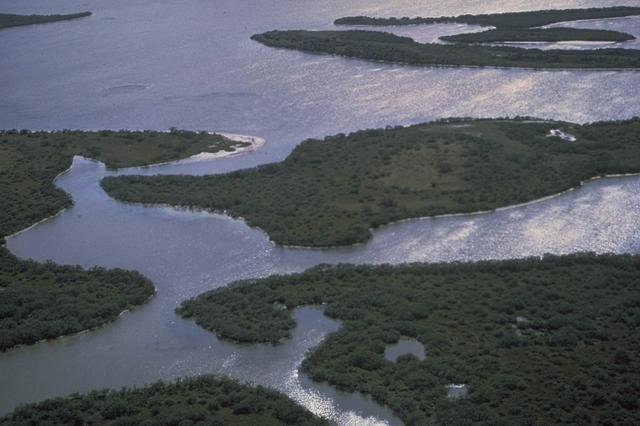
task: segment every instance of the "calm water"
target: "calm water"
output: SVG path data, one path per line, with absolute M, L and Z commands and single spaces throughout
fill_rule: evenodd
M 640 115 L 640 72 L 537 71 L 480 69 L 427 69 L 387 65 L 266 48 L 247 39 L 252 33 L 277 28 L 330 28 L 334 18 L 356 14 L 395 15 L 433 15 L 523 10 L 531 3 L 523 1 L 449 2 L 374 1 L 227 1 L 191 0 L 179 3 L 161 0 L 71 1 L 55 5 L 43 0 L 0 0 L 0 11 L 30 13 L 94 10 L 95 16 L 83 20 L 0 31 L 0 127 L 43 129 L 70 128 L 184 128 L 237 132 L 265 137 L 268 144 L 254 154 L 224 160 L 127 170 L 118 173 L 217 173 L 281 159 L 302 139 L 369 127 L 414 123 L 440 117 L 527 115 L 583 122 Z M 482 215 L 429 219 L 401 223 L 381 228 L 367 245 L 333 250 L 286 249 L 272 245 L 264 233 L 225 216 L 167 208 L 121 204 L 107 197 L 97 183 L 107 173 L 99 163 L 77 159 L 72 170 L 56 182 L 74 198 L 75 206 L 55 218 L 10 239 L 7 246 L 20 257 L 86 265 L 118 266 L 139 270 L 154 280 L 159 292 L 150 303 L 100 330 L 0 354 L 0 412 L 6 412 L 19 403 L 103 387 L 117 387 L 214 371 L 280 389 L 314 411 L 342 424 L 399 423 L 388 410 L 359 395 L 346 395 L 297 374 L 297 367 L 307 351 L 340 325 L 310 307 L 295 312 L 299 325 L 292 339 L 282 345 L 236 345 L 216 340 L 215 336 L 176 316 L 173 311 L 182 300 L 237 279 L 300 271 L 321 262 L 355 262 L 364 263 L 469 260 L 585 251 L 640 252 L 640 177 L 598 180 L 580 190 L 535 204 Z M 539 8 L 602 5 L 609 2 L 548 1 L 535 3 Z M 620 27 L 637 28 L 637 20 Z
M 414 356 L 423 361 L 426 357 L 426 354 L 424 345 L 418 341 L 414 339 L 400 339 L 397 343 L 389 345 L 385 348 L 384 356 L 387 359 L 395 362 L 400 356 L 409 354 Z

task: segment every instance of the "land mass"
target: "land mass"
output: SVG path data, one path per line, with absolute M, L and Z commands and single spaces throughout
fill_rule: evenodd
M 636 38 L 629 34 L 621 32 L 608 30 L 600 30 L 565 28 L 527 29 L 506 29 L 502 28 L 498 29 L 472 33 L 468 33 L 439 37 L 442 41 L 468 43 L 529 42 L 529 43 L 546 42 L 578 41 L 599 42 L 619 42 L 633 40 Z
M 82 12 L 78 13 L 59 15 L 61 14 L 51 15 L 27 15 L 5 14 L 0 14 L 0 29 L 12 27 L 48 23 L 76 19 L 91 16 L 92 12 Z
M 88 425 L 93 424 L 110 425 L 247 425 L 277 426 L 282 425 L 329 425 L 326 421 L 315 416 L 282 394 L 260 386 L 256 387 L 240 384 L 228 379 L 214 376 L 203 376 L 167 384 L 160 382 L 140 388 L 93 391 L 84 395 L 75 394 L 65 398 L 56 398 L 34 404 L 24 405 L 16 409 L 12 414 L 0 419 L 0 425 L 32 425 L 36 424 L 59 425 Z
M 611 7 L 602 8 L 551 10 L 475 15 L 465 15 L 445 17 L 427 18 L 418 17 L 414 18 L 374 18 L 363 16 L 348 17 L 340 18 L 335 21 L 335 25 L 395 26 L 444 23 L 459 23 L 495 27 L 488 31 L 445 36 L 439 38 L 445 41 L 467 43 L 524 42 L 592 41 L 620 42 L 636 39 L 633 35 L 617 31 L 586 29 L 562 28 L 534 28 L 562 22 L 591 19 L 600 19 L 640 15 L 640 7 Z
M 278 244 L 316 247 L 353 244 L 366 241 L 371 235 L 370 229 L 398 220 L 428 216 L 483 211 L 539 199 L 580 185 L 582 181 L 601 175 L 640 172 L 640 118 L 582 125 L 563 122 L 522 119 L 471 120 L 453 119 L 418 125 L 363 131 L 304 141 L 282 162 L 221 175 L 199 176 L 126 176 L 105 178 L 101 185 L 113 197 L 129 202 L 156 203 L 202 208 L 244 218 L 249 225 L 261 228 Z M 552 130 L 561 130 L 575 136 L 576 141 L 568 141 L 553 135 Z
M 158 132 L 104 131 L 94 132 L 72 131 L 48 132 L 0 131 L 0 237 L 15 233 L 73 204 L 65 192 L 53 186 L 54 178 L 69 167 L 75 154 L 102 160 L 110 167 L 135 166 L 178 159 L 203 152 L 229 152 L 249 146 L 250 142 L 234 141 L 219 135 L 174 130 L 168 133 Z M 122 311 L 143 303 L 154 293 L 153 284 L 138 273 L 120 270 L 89 269 L 19 260 L 4 247 L 0 246 L 0 343 L 0 351 L 21 344 L 28 344 L 93 328 L 116 319 Z
M 495 27 L 487 31 L 460 34 L 440 37 L 443 41 L 458 43 L 451 44 L 419 43 L 410 38 L 379 31 L 271 31 L 254 35 L 252 39 L 269 46 L 318 53 L 334 54 L 362 59 L 425 66 L 486 66 L 540 68 L 634 68 L 640 68 L 640 52 L 632 49 L 566 50 L 546 50 L 499 46 L 482 46 L 477 43 L 587 41 L 618 42 L 636 39 L 633 35 L 617 31 L 590 29 L 558 28 L 535 28 L 559 22 L 640 15 L 640 7 L 613 7 L 605 8 L 550 10 L 524 12 L 425 18 L 376 18 L 361 16 L 338 18 L 335 25 L 393 26 L 444 23 L 460 23 Z
M 290 49 L 313 53 L 334 54 L 347 57 L 376 61 L 421 66 L 469 66 L 492 67 L 514 67 L 540 69 L 640 69 L 640 51 L 635 49 L 612 48 L 589 50 L 567 50 L 557 49 L 547 50 L 501 46 L 490 46 L 474 44 L 449 44 L 419 43 L 408 37 L 398 36 L 387 32 L 354 30 L 344 31 L 317 31 L 295 30 L 280 31 L 276 30 L 254 35 L 251 38 L 267 46 Z M 469 33 L 468 37 L 475 37 Z
M 319 266 L 300 274 L 244 281 L 206 293 L 184 303 L 177 312 L 224 338 L 247 342 L 276 342 L 288 336 L 295 323 L 290 314 L 296 306 L 323 304 L 327 316 L 343 321 L 341 329 L 327 337 L 302 363 L 302 369 L 315 381 L 326 382 L 344 391 L 365 393 L 394 410 L 407 425 L 450 424 L 639 424 L 640 360 L 636 355 L 640 350 L 640 258 L 632 256 L 577 254 L 576 255 L 473 263 L 417 264 L 402 266 Z M 395 363 L 384 358 L 385 347 L 403 337 L 415 338 L 426 347 L 427 359 L 422 361 L 411 355 L 402 355 Z M 466 384 L 470 394 L 456 401 L 446 398 L 448 384 Z
M 56 213 L 62 209 L 71 206 L 72 201 L 64 192 L 54 186 L 53 181 L 56 176 L 70 167 L 74 155 L 80 155 L 102 161 L 110 168 L 132 167 L 177 160 L 204 152 L 229 152 L 248 146 L 249 142 L 234 141 L 220 135 L 203 132 L 193 132 L 174 129 L 169 132 L 145 131 L 60 131 L 52 132 L 0 131 L 0 198 L 4 201 L 0 213 L 0 237 L 12 234 Z
M 102 268 L 83 269 L 78 266 L 66 266 L 18 259 L 4 247 L 0 246 L 0 352 L 18 345 L 32 344 L 44 339 L 50 339 L 94 328 L 117 319 L 121 312 L 142 304 L 152 296 L 155 290 L 153 284 L 138 272 L 118 269 L 107 270 Z
M 445 23 L 462 23 L 473 25 L 514 28 L 524 28 L 539 27 L 556 23 L 581 20 L 613 18 L 640 15 L 640 7 L 635 7 L 617 6 L 619 7 L 567 9 L 554 9 L 534 11 L 487 14 L 433 17 L 397 18 L 393 17 L 387 18 L 381 18 L 362 16 L 343 17 L 333 21 L 337 25 L 358 25 L 381 26 L 411 25 Z

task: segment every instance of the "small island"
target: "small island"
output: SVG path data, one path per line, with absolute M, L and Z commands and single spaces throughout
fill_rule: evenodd
M 348 31 L 271 31 L 254 35 L 252 39 L 268 46 L 299 50 L 307 52 L 334 54 L 361 59 L 424 66 L 480 66 L 564 69 L 576 68 L 595 69 L 640 68 L 640 52 L 632 49 L 565 50 L 557 49 L 551 50 L 529 49 L 515 47 L 479 45 L 482 43 L 587 41 L 592 42 L 620 42 L 636 39 L 633 35 L 617 31 L 567 28 L 539 28 L 553 23 L 589 19 L 599 19 L 640 15 L 640 7 L 611 7 L 604 8 L 553 10 L 430 18 L 375 18 L 363 16 L 346 17 L 335 20 L 336 25 L 394 26 L 445 23 L 461 23 L 493 27 L 486 31 L 443 36 L 439 39 L 455 44 L 419 43 L 410 38 L 398 36 L 387 32 L 354 30 Z
M 66 266 L 18 259 L 6 248 L 0 245 L 0 351 L 4 351 L 19 345 L 29 345 L 45 339 L 51 339 L 92 329 L 113 321 L 124 311 L 145 303 L 155 292 L 154 284 L 138 272 L 115 269 L 94 268 L 86 270 L 78 266 Z
M 247 224 L 264 230 L 276 244 L 315 247 L 346 245 L 364 242 L 371 236 L 371 229 L 395 221 L 428 216 L 485 211 L 543 198 L 578 186 L 584 181 L 597 176 L 640 172 L 640 118 L 624 121 L 602 122 L 584 125 L 522 118 L 518 119 L 451 119 L 405 127 L 366 130 L 327 137 L 323 140 L 308 140 L 298 145 L 284 161 L 222 175 L 198 176 L 133 176 L 107 177 L 101 184 L 111 196 L 124 201 L 143 203 L 157 203 L 200 208 L 221 212 L 246 220 Z M 564 140 L 562 133 L 575 136 L 575 141 Z
M 343 321 L 341 329 L 330 335 L 303 361 L 302 370 L 316 382 L 326 382 L 344 391 L 369 394 L 379 403 L 389 406 L 408 426 L 434 424 L 640 424 L 638 383 L 640 379 L 640 262 L 639 256 L 578 254 L 518 260 L 390 266 L 321 265 L 299 274 L 243 281 L 209 292 L 183 303 L 178 313 L 224 338 L 245 342 L 280 342 L 296 324 L 290 315 L 296 306 L 324 304 L 326 316 Z M 416 339 L 429 351 L 426 360 L 404 354 L 394 361 L 384 358 L 385 347 L 404 338 Z
M 91 16 L 92 12 L 79 12 L 81 13 L 68 14 L 60 15 L 62 14 L 48 15 L 27 15 L 5 14 L 0 14 L 0 29 L 13 27 L 49 23 L 70 20 Z
M 7 416 L 0 419 L 0 426 L 45 424 L 50 425 L 212 425 L 316 426 L 329 425 L 326 421 L 315 416 L 281 393 L 260 386 L 255 387 L 238 383 L 229 379 L 215 376 L 203 376 L 170 383 L 160 382 L 142 387 L 129 388 L 120 390 L 101 390 L 82 395 L 74 394 L 66 398 L 54 398 L 39 403 L 23 405 Z

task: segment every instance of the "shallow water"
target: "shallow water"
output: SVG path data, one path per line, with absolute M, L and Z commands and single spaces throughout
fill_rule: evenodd
M 82 20 L 0 31 L 0 127 L 41 129 L 74 128 L 188 128 L 251 134 L 267 138 L 267 144 L 255 153 L 222 160 L 126 170 L 117 173 L 217 173 L 279 160 L 304 138 L 385 125 L 410 124 L 440 117 L 526 115 L 582 122 L 640 115 L 640 72 L 607 72 L 413 68 L 266 48 L 247 39 L 253 33 L 276 28 L 327 28 L 336 17 L 358 14 L 389 15 L 436 15 L 521 10 L 530 6 L 524 1 L 453 2 L 373 1 L 232 1 L 190 0 L 178 3 L 165 0 L 72 1 L 54 5 L 43 0 L 0 0 L 2 11 L 27 13 L 93 10 L 96 15 Z M 107 173 L 101 164 L 78 159 L 71 171 L 56 182 L 74 197 L 75 207 L 9 240 L 8 246 L 17 256 L 58 262 L 137 269 L 152 278 L 159 292 L 147 305 L 98 330 L 0 354 L 0 414 L 19 403 L 107 386 L 116 387 L 215 371 L 281 389 L 316 412 L 343 424 L 364 424 L 377 421 L 399 422 L 389 411 L 360 396 L 337 393 L 330 386 L 312 383 L 296 372 L 304 353 L 339 325 L 312 309 L 300 310 L 293 339 L 280 346 L 250 346 L 219 342 L 214 335 L 173 314 L 180 301 L 238 279 L 301 271 L 320 262 L 352 262 L 365 263 L 468 260 L 517 257 L 588 250 L 637 253 L 640 249 L 640 177 L 598 180 L 580 190 L 535 204 L 483 215 L 428 219 L 391 225 L 377 230 L 368 244 L 331 250 L 288 249 L 272 245 L 264 233 L 226 216 L 162 207 L 146 207 L 115 202 L 100 189 L 98 182 Z M 535 7 L 571 7 L 578 2 L 549 0 Z M 581 7 L 609 2 L 580 2 Z

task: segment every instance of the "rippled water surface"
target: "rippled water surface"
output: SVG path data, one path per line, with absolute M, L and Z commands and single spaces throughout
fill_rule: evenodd
M 355 14 L 424 16 L 526 10 L 530 1 L 443 2 L 383 1 L 186 0 L 136 0 L 47 2 L 43 0 L 0 0 L 0 11 L 42 13 L 94 10 L 95 16 L 80 20 L 0 31 L 0 127 L 43 129 L 74 128 L 184 128 L 234 132 L 264 137 L 268 143 L 256 153 L 222 160 L 125 170 L 116 173 L 217 173 L 283 159 L 300 140 L 369 127 L 414 123 L 446 116 L 488 117 L 526 115 L 582 122 L 640 115 L 640 72 L 539 71 L 484 69 L 447 69 L 403 67 L 268 48 L 248 40 L 251 34 L 276 28 L 329 28 L 336 17 Z M 400 423 L 391 412 L 362 396 L 340 393 L 326 385 L 313 383 L 296 371 L 304 353 L 340 326 L 313 307 L 296 310 L 298 326 L 292 339 L 279 346 L 230 344 L 173 314 L 180 301 L 238 279 L 301 271 L 320 262 L 396 263 L 410 261 L 443 261 L 517 257 L 588 250 L 637 253 L 640 249 L 640 177 L 595 180 L 579 190 L 538 203 L 481 215 L 435 218 L 394 224 L 377 230 L 369 244 L 332 250 L 287 249 L 273 245 L 264 233 L 229 217 L 169 208 L 122 204 L 106 196 L 98 182 L 107 173 L 101 164 L 77 158 L 71 171 L 56 182 L 74 197 L 75 207 L 7 241 L 9 248 L 20 257 L 86 265 L 118 266 L 139 270 L 154 280 L 159 292 L 151 302 L 99 330 L 0 354 L 0 412 L 6 412 L 19 403 L 103 387 L 117 387 L 214 371 L 280 389 L 313 410 L 341 424 Z M 541 1 L 536 8 L 636 3 L 591 1 Z M 419 29 L 427 40 L 458 28 Z M 629 21 L 615 30 L 635 26 Z

